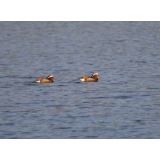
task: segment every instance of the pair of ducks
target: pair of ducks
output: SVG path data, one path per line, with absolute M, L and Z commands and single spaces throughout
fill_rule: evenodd
M 98 78 L 99 74 L 97 73 L 95 73 L 90 76 L 92 77 L 89 77 L 85 75 L 85 76 L 80 78 L 81 81 L 84 82 L 97 82 L 98 80 Z M 53 75 L 49 75 L 45 80 L 43 77 L 41 77 L 37 80 L 35 81 L 38 83 L 52 83 L 54 78 L 54 76 Z

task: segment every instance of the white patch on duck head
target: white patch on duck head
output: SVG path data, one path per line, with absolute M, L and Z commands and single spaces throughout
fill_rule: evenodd
M 93 73 L 91 77 L 95 76 L 95 75 L 99 76 L 99 74 L 98 73 L 94 73 L 94 75 Z
M 48 79 L 54 76 L 52 75 L 50 75 L 46 78 Z

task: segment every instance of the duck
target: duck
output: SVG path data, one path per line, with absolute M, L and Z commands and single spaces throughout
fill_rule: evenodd
M 52 83 L 54 78 L 54 76 L 53 75 L 49 75 L 45 80 L 43 77 L 41 77 L 37 80 L 35 81 L 38 83 Z
M 92 77 L 89 77 L 85 75 L 85 76 L 80 78 L 81 81 L 84 82 L 98 82 L 98 78 L 99 74 L 98 73 L 94 73 L 90 76 Z

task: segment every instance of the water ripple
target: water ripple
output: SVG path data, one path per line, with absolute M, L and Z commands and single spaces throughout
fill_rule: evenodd
M 0 95 L 1 99 L 0 104 L 0 139 L 17 138 L 21 138 L 26 139 L 33 138 L 53 138 L 80 138 L 92 139 L 109 138 L 160 138 L 159 130 L 160 106 L 159 82 L 160 74 L 157 69 L 160 65 L 160 58 L 159 49 L 160 39 L 154 35 L 159 35 L 160 31 L 160 22 L 0 22 L 0 28 L 3 32 L 0 33 L 1 51 L 0 57 L 1 61 L 0 84 Z M 86 75 L 90 76 L 97 71 L 100 74 L 98 83 L 85 83 L 80 82 L 79 77 Z M 41 76 L 46 77 L 52 73 L 55 78 L 54 83 L 41 84 L 34 82 Z

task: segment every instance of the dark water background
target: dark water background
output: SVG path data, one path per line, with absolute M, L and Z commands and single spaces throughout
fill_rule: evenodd
M 108 139 L 113 138 L 160 138 L 160 22 L 0 22 L 0 139 L 13 138 L 33 138 L 48 138 L 52 139 L 63 138 L 83 138 L 87 139 L 91 138 L 95 139 L 102 138 Z M 99 82 L 81 83 L 78 78 L 86 74 L 90 76 L 94 72 L 99 72 Z M 53 73 L 56 82 L 47 84 L 39 84 L 33 82 L 41 76 L 46 77 Z

